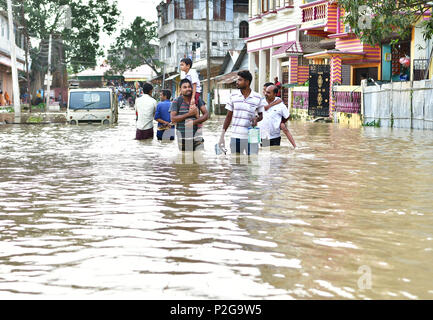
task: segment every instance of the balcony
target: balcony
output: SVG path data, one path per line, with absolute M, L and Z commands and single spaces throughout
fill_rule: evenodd
M 332 6 L 333 5 L 328 4 L 328 1 L 320 0 L 321 1 L 310 2 L 299 7 L 302 9 L 302 23 L 301 30 L 318 29 L 323 29 L 327 27 L 328 21 L 328 15 L 330 10 L 334 11 L 334 8 L 336 14 L 336 7 Z
M 0 56 L 0 64 L 10 67 L 12 66 L 11 56 L 10 49 L 10 41 L 4 38 L 0 38 L 0 52 L 4 54 Z M 17 66 L 18 70 L 24 71 L 25 69 L 25 51 L 17 46 L 16 45 L 16 50 Z

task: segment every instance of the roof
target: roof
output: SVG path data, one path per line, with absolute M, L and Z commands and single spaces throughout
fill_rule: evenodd
M 132 70 L 127 71 L 122 75 L 127 79 L 133 81 L 134 79 L 137 81 L 146 81 L 151 79 L 154 77 L 155 73 L 152 68 L 147 65 L 143 65 L 141 66 L 136 68 Z M 143 79 L 145 80 L 140 80 Z
M 180 76 L 180 74 L 175 74 L 171 76 L 166 79 L 165 80 L 165 81 L 169 81 L 174 79 Z
M 239 55 L 237 60 L 234 65 L 232 71 L 236 71 L 239 70 L 240 66 L 241 66 L 244 59 L 247 55 L 247 45 L 245 44 L 244 48 L 242 50 Z
M 303 53 L 303 49 L 301 43 L 300 43 L 296 41 L 292 41 L 283 45 L 273 53 L 273 57 L 274 56 L 286 53 L 286 54 L 291 55 L 302 55 Z
M 230 84 L 236 82 L 238 79 L 238 72 L 236 71 L 229 73 L 221 76 L 215 77 L 218 83 L 223 84 Z

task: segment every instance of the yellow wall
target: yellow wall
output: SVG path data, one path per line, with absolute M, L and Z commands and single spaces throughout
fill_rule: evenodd
M 337 119 L 339 124 L 350 128 L 358 128 L 362 127 L 362 115 L 360 114 L 350 114 L 341 112 L 337 112 Z

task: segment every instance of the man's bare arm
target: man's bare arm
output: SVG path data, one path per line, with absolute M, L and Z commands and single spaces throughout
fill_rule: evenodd
M 206 107 L 206 105 L 202 105 L 200 109 L 203 115 L 199 118 L 195 120 L 194 119 L 193 125 L 197 125 L 202 123 L 208 120 L 209 119 L 209 115 L 208 111 Z
M 173 123 L 176 123 L 184 121 L 188 118 L 194 115 L 196 111 L 196 106 L 195 108 L 191 108 L 191 110 L 187 113 L 183 115 L 177 115 L 179 114 L 175 111 L 172 111 L 171 114 L 171 119 Z
M 267 106 L 265 106 L 265 111 L 267 111 L 274 106 L 275 106 L 281 103 L 282 101 L 283 100 L 279 98 Z

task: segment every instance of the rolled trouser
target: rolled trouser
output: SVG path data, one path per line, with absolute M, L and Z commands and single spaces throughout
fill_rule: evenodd
M 180 151 L 194 151 L 203 150 L 204 148 L 204 140 L 203 138 L 195 139 L 188 139 L 178 138 L 178 146 Z
M 248 143 L 248 139 L 244 139 L 232 138 L 230 143 L 231 151 L 232 154 L 242 154 L 246 153 L 248 155 L 254 154 L 258 154 L 259 146 L 259 144 L 252 144 Z
M 277 137 L 279 138 L 269 139 L 262 139 L 262 147 L 266 147 L 279 146 L 281 145 L 281 137 Z

